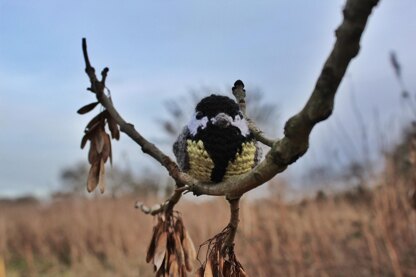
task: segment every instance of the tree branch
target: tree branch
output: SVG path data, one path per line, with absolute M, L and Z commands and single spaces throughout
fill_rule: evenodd
M 88 56 L 86 39 L 82 38 L 82 47 L 84 59 L 86 66 L 85 72 L 87 73 L 91 83 L 90 91 L 96 93 L 97 99 L 107 110 L 115 121 L 120 126 L 120 130 L 126 134 L 138 144 L 140 145 L 143 152 L 151 156 L 167 169 L 170 175 L 176 182 L 178 187 L 182 186 L 187 182 L 192 182 L 192 178 L 188 176 L 181 176 L 180 170 L 176 163 L 171 160 L 169 156 L 165 155 L 162 151 L 153 144 L 148 141 L 136 130 L 132 124 L 126 122 L 117 111 L 114 107 L 111 100 L 104 92 L 105 86 L 105 82 L 109 69 L 105 67 L 102 73 L 102 80 L 98 81 L 95 73 L 95 69 L 92 67 Z
M 146 206 L 144 203 L 137 201 L 135 205 L 135 208 L 140 209 L 143 213 L 152 215 L 156 215 L 162 212 L 172 212 L 173 208 L 178 202 L 180 199 L 182 195 L 183 190 L 178 189 L 180 190 L 175 190 L 175 191 L 165 202 L 161 204 L 157 204 L 151 207 Z
M 274 140 L 267 138 L 261 130 L 256 126 L 255 122 L 250 119 L 247 115 L 246 110 L 246 100 L 245 102 L 246 93 L 244 88 L 244 84 L 241 80 L 237 80 L 234 84 L 233 89 L 232 87 L 232 92 L 235 97 L 240 109 L 244 115 L 244 116 L 247 120 L 249 129 L 253 133 L 256 140 L 270 147 L 272 147 Z
M 359 53 L 359 47 L 360 39 L 373 8 L 378 4 L 379 0 L 348 0 L 343 11 L 344 18 L 343 21 L 336 31 L 336 41 L 332 51 L 326 61 L 312 93 L 304 108 L 297 114 L 288 120 L 285 125 L 284 132 L 285 136 L 281 139 L 274 142 L 271 149 L 267 154 L 265 159 L 258 166 L 248 173 L 228 179 L 221 183 L 215 185 L 211 185 L 197 183 L 192 185 L 190 189 L 196 194 L 223 195 L 233 198 L 237 197 L 269 180 L 277 174 L 285 170 L 287 166 L 293 163 L 307 151 L 308 147 L 309 136 L 313 127 L 319 122 L 324 120 L 331 115 L 333 108 L 335 94 L 350 62 Z
M 238 226 L 239 222 L 239 202 L 240 198 L 235 198 L 237 199 L 228 199 L 228 201 L 230 205 L 230 211 L 231 215 L 230 217 L 230 221 L 227 227 L 230 229 L 229 233 L 224 242 L 222 252 L 225 253 L 230 250 L 233 250 L 234 246 L 234 241 Z

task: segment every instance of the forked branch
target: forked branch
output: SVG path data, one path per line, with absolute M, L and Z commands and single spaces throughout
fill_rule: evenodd
M 350 62 L 359 52 L 359 45 L 361 36 L 366 26 L 367 20 L 373 9 L 379 1 L 375 0 L 348 0 L 343 11 L 344 19 L 336 31 L 336 41 L 332 51 L 324 65 L 311 96 L 302 110 L 286 122 L 284 136 L 281 140 L 273 141 L 265 138 L 264 143 L 272 146 L 265 158 L 258 166 L 248 173 L 228 179 L 218 184 L 202 183 L 187 174 L 180 171 L 176 163 L 153 144 L 148 141 L 135 129 L 133 125 L 126 122 L 115 109 L 110 99 L 103 93 L 97 93 L 97 99 L 108 111 L 120 127 L 121 131 L 125 133 L 141 146 L 143 152 L 149 154 L 168 170 L 169 174 L 174 178 L 178 187 L 185 186 L 197 195 L 223 195 L 233 199 L 237 198 L 246 192 L 263 184 L 279 173 L 285 170 L 287 166 L 294 162 L 306 152 L 308 148 L 309 136 L 313 127 L 319 122 L 329 117 L 332 112 L 335 94 Z M 91 82 L 91 89 L 100 91 L 105 89 L 97 80 L 94 68 L 91 67 L 87 52 L 86 43 L 84 38 L 83 48 L 86 65 L 86 70 Z M 103 78 L 104 80 L 108 70 L 103 70 Z M 246 105 L 241 103 L 241 99 L 237 99 L 240 105 Z

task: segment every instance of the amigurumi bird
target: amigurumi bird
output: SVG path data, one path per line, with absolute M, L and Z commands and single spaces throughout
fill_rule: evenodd
M 242 113 L 237 103 L 228 97 L 213 94 L 204 98 L 197 104 L 194 114 L 177 139 L 173 146 L 173 151 L 181 169 L 200 181 L 207 182 L 219 182 L 232 176 L 248 172 L 258 163 L 261 157 L 261 150 L 249 129 L 247 122 Z

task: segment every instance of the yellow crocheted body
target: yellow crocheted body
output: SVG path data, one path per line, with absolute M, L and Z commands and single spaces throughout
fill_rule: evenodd
M 243 143 L 242 147 L 242 151 L 241 154 L 237 153 L 237 155 L 234 161 L 235 162 L 229 162 L 224 179 L 226 179 L 229 177 L 242 174 L 247 172 L 251 170 L 254 166 L 255 161 L 256 147 L 254 142 L 250 142 L 246 143 Z
M 189 160 L 189 169 L 188 173 L 192 176 L 201 181 L 206 182 L 211 182 L 211 173 L 214 167 L 214 163 L 205 149 L 202 141 L 197 141 L 187 140 L 187 148 Z M 232 176 L 242 174 L 247 172 L 251 170 L 254 166 L 255 159 L 256 149 L 254 142 L 250 142 L 246 143 L 243 143 L 242 148 L 241 154 L 238 153 L 234 161 L 235 162 L 229 162 L 224 179 L 226 179 Z
M 206 182 L 210 182 L 211 172 L 214 167 L 213 161 L 211 159 L 209 155 L 205 149 L 202 141 L 197 141 L 187 140 L 187 149 L 189 160 L 189 168 L 190 168 L 188 173 L 195 178 L 201 181 Z

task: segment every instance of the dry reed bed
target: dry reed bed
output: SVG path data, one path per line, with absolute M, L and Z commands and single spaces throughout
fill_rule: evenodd
M 251 203 L 242 201 L 240 227 L 236 242 L 237 255 L 250 276 L 416 276 L 416 215 L 407 202 L 405 188 L 400 183 L 375 189 L 370 195 L 356 195 L 354 199 L 341 197 L 304 201 L 300 204 L 290 204 L 282 203 L 271 198 Z M 134 199 L 130 198 L 116 199 L 98 198 L 93 200 L 77 199 L 57 200 L 47 204 L 38 204 L 0 205 L 0 248 L 6 260 L 9 276 L 153 276 L 151 266 L 144 262 L 145 253 L 151 234 L 153 219 L 133 209 Z M 217 199 L 198 203 L 185 201 L 177 206 L 183 215 L 185 223 L 197 246 L 227 225 L 228 209 L 225 201 Z M 200 257 L 204 257 L 203 248 Z

